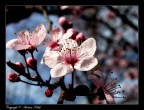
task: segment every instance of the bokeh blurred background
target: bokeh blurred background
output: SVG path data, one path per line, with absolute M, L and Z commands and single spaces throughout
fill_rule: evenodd
M 76 31 L 84 33 L 86 38 L 92 37 L 96 39 L 97 46 L 96 55 L 98 59 L 99 63 L 94 69 L 100 69 L 105 74 L 110 72 L 114 72 L 111 77 L 117 77 L 118 79 L 117 84 L 120 84 L 125 91 L 123 94 L 127 98 L 115 98 L 116 104 L 138 104 L 139 97 L 138 74 L 139 55 L 138 54 L 138 18 L 139 14 L 138 10 L 138 6 L 131 6 L 133 5 L 124 6 L 119 6 L 6 6 L 6 42 L 12 39 L 16 38 L 15 32 L 16 33 L 21 30 L 26 29 L 30 29 L 31 32 L 38 24 L 43 23 L 48 30 L 49 31 L 51 27 L 49 26 L 50 22 L 53 28 L 54 26 L 62 28 L 59 23 L 59 18 L 64 15 L 67 19 L 73 23 L 73 27 Z M 6 66 L 6 104 L 56 104 L 59 96 L 60 91 L 60 87 L 54 90 L 54 93 L 52 97 L 46 97 L 45 94 L 46 87 L 41 88 L 36 86 L 28 85 L 20 82 L 16 83 L 11 83 L 7 78 L 10 73 L 15 71 Z M 49 75 L 50 69 L 45 65 L 40 63 L 43 54 L 46 48 L 42 45 L 38 47 L 39 52 L 34 52 L 34 56 L 37 60 L 39 62 L 38 67 L 41 77 L 45 80 L 49 79 Z M 92 71 L 84 72 L 76 71 L 74 87 L 78 85 L 83 84 L 87 85 L 93 92 L 95 87 L 92 82 L 87 79 L 87 74 Z M 68 101 L 64 101 L 64 104 L 105 104 L 105 101 L 101 101 L 96 97 L 77 96 L 76 100 L 74 102 Z M 6 61 L 11 61 L 15 63 L 20 61 L 25 65 L 23 58 L 17 51 L 6 48 Z M 66 75 L 65 82 L 67 86 L 71 83 L 71 75 Z M 33 76 L 35 75 L 34 71 L 30 70 Z M 30 81 L 23 77 L 21 78 L 24 80 L 30 82 Z M 26 57 L 29 57 L 28 53 Z

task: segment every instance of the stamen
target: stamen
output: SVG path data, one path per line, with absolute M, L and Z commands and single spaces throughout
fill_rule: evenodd
M 113 78 L 110 82 L 105 85 L 105 88 L 107 88 L 112 85 L 109 84 L 111 84 L 117 80 L 117 78 Z
M 121 87 L 122 86 L 118 85 L 115 87 L 107 88 L 107 90 L 112 91 L 116 89 L 121 88 Z

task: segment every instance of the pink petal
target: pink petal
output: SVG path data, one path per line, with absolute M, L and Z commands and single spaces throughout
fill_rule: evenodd
M 14 39 L 9 41 L 6 43 L 6 47 L 9 48 L 11 48 L 15 50 L 21 50 L 26 49 L 30 47 L 30 45 L 24 45 L 20 43 L 18 39 Z
M 78 55 L 80 59 L 81 57 L 81 59 L 85 57 L 90 57 L 94 55 L 96 50 L 96 42 L 94 38 L 89 38 L 83 42 L 80 46 L 79 55 Z
M 68 39 L 72 36 L 73 32 L 69 31 L 70 32 L 67 32 L 64 34 L 63 35 L 59 41 L 59 44 L 63 44 L 63 42 L 67 39 Z
M 75 69 L 82 71 L 88 71 L 95 67 L 98 63 L 98 60 L 94 57 L 87 57 L 85 58 L 84 58 L 77 62 L 74 66 Z
M 90 75 L 89 74 L 88 79 L 93 81 L 93 82 L 96 86 L 97 88 L 104 87 L 104 82 L 100 79 L 94 75 Z
M 30 39 L 30 34 L 28 30 L 23 30 L 19 32 L 17 37 L 20 43 L 25 45 L 29 45 L 30 44 L 29 37 Z
M 62 38 L 65 39 L 66 39 L 70 38 L 73 34 L 73 32 L 72 31 L 68 31 L 70 32 L 65 32 L 67 33 L 63 34 Z
M 104 90 L 104 92 L 106 99 L 107 104 L 115 104 L 115 102 L 113 96 L 111 94 Z
M 69 48 L 71 49 L 75 47 L 78 47 L 78 45 L 76 41 L 72 39 L 65 39 L 64 41 L 63 39 L 62 46 L 63 44 L 62 50 L 66 50 L 64 49 Z
M 46 36 L 47 32 L 45 26 L 42 24 L 38 25 L 37 27 L 32 33 L 31 37 L 29 38 L 30 44 L 34 46 L 38 46 L 44 39 Z
M 52 42 L 53 41 L 56 41 L 60 39 L 62 37 L 63 33 L 63 32 L 60 28 L 54 27 L 50 33 L 51 37 Z
M 43 62 L 45 64 L 49 67 L 52 68 L 61 61 L 60 60 L 59 57 L 60 59 L 60 53 L 57 51 L 49 51 L 47 52 L 43 55 L 43 61 L 40 62 L 42 63 Z
M 56 65 L 51 69 L 51 72 L 50 70 L 51 77 L 55 78 L 63 76 L 69 73 L 73 72 L 73 67 L 71 65 L 67 65 L 64 63 L 60 63 Z

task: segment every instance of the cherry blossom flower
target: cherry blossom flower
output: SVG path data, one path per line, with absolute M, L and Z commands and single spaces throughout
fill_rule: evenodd
M 48 67 L 52 68 L 50 72 L 51 76 L 52 77 L 54 78 L 63 76 L 74 71 L 74 69 L 82 71 L 86 71 L 90 70 L 95 67 L 98 63 L 97 59 L 93 56 L 95 54 L 96 48 L 96 42 L 94 38 L 87 38 L 89 39 L 85 40 L 79 47 L 76 41 L 72 39 L 67 39 L 63 40 L 63 45 L 61 50 L 59 51 L 50 51 L 45 53 L 43 57 L 43 61 Z
M 112 79 L 108 81 L 109 75 L 111 73 L 108 74 L 104 77 L 102 73 L 100 72 L 102 71 L 97 70 L 96 72 L 95 70 L 93 75 L 89 75 L 88 78 L 89 79 L 93 81 L 97 88 L 97 92 L 100 96 L 101 98 L 101 100 L 106 99 L 106 102 L 109 104 L 115 104 L 114 98 L 124 98 L 124 96 L 120 97 L 116 97 L 115 95 L 120 93 L 125 91 L 117 91 L 115 90 L 122 87 L 120 85 L 116 85 L 117 78 L 112 78 Z
M 73 32 L 71 31 L 69 31 L 63 34 L 63 32 L 60 28 L 56 27 L 54 27 L 50 33 L 50 38 L 46 40 L 46 44 L 45 42 L 46 48 L 45 53 L 49 52 L 50 51 L 57 51 L 61 50 L 62 45 L 63 41 L 64 40 L 70 38 L 73 34 Z M 43 64 L 43 58 L 40 63 Z
M 13 39 L 7 42 L 6 45 L 7 48 L 11 48 L 15 50 L 20 50 L 27 49 L 32 47 L 36 47 L 43 41 L 46 36 L 46 32 L 47 34 L 45 26 L 43 24 L 39 24 L 33 32 L 31 33 L 27 30 L 23 30 L 19 32 L 16 39 Z
M 46 43 L 45 43 L 47 47 L 45 52 L 53 50 L 54 51 L 59 51 L 60 49 L 60 45 L 63 41 L 63 39 L 68 39 L 72 34 L 72 32 L 68 32 L 64 34 L 63 33 L 63 32 L 60 28 L 56 27 L 54 27 L 50 33 L 50 37 L 51 38 L 47 39 Z

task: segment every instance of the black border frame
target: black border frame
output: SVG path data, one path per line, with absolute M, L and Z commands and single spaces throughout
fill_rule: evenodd
M 93 1 L 91 0 L 87 1 L 81 0 L 74 0 L 71 2 L 67 0 L 68 1 L 56 0 L 51 0 L 47 1 L 37 0 L 31 1 L 33 0 L 25 0 L 23 1 L 21 0 L 14 2 L 14 0 L 10 1 L 4 1 L 4 5 L 1 5 L 0 8 L 2 21 L 1 24 L 1 28 L 0 30 L 2 34 L 0 38 L 0 50 L 2 53 L 0 59 L 0 74 L 1 74 L 0 78 L 1 84 L 0 82 L 1 87 L 0 94 L 1 95 L 0 100 L 0 110 L 4 110 L 6 108 L 5 101 L 5 59 L 5 36 L 5 6 L 8 5 L 34 5 L 32 4 L 39 5 L 86 5 L 84 4 L 89 5 L 138 5 L 139 7 L 139 104 L 137 105 L 98 105 L 94 106 L 96 105 L 35 105 L 37 106 L 41 106 L 41 109 L 45 109 L 43 108 L 50 109 L 57 109 L 61 110 L 66 109 L 84 109 L 88 110 L 102 108 L 111 109 L 129 109 L 140 110 L 144 109 L 144 107 L 141 105 L 144 105 L 144 100 L 143 102 L 144 97 L 143 93 L 143 80 L 144 76 L 143 67 L 144 61 L 142 58 L 143 55 L 144 57 L 144 46 L 142 42 L 144 41 L 144 31 L 142 30 L 143 22 L 144 18 L 143 13 L 143 1 L 133 0 L 134 1 L 130 0 L 97 0 Z M 10 105 L 13 106 L 19 106 L 17 105 Z M 34 105 L 28 105 L 31 106 L 36 106 Z M 86 2 L 88 3 L 85 3 Z

